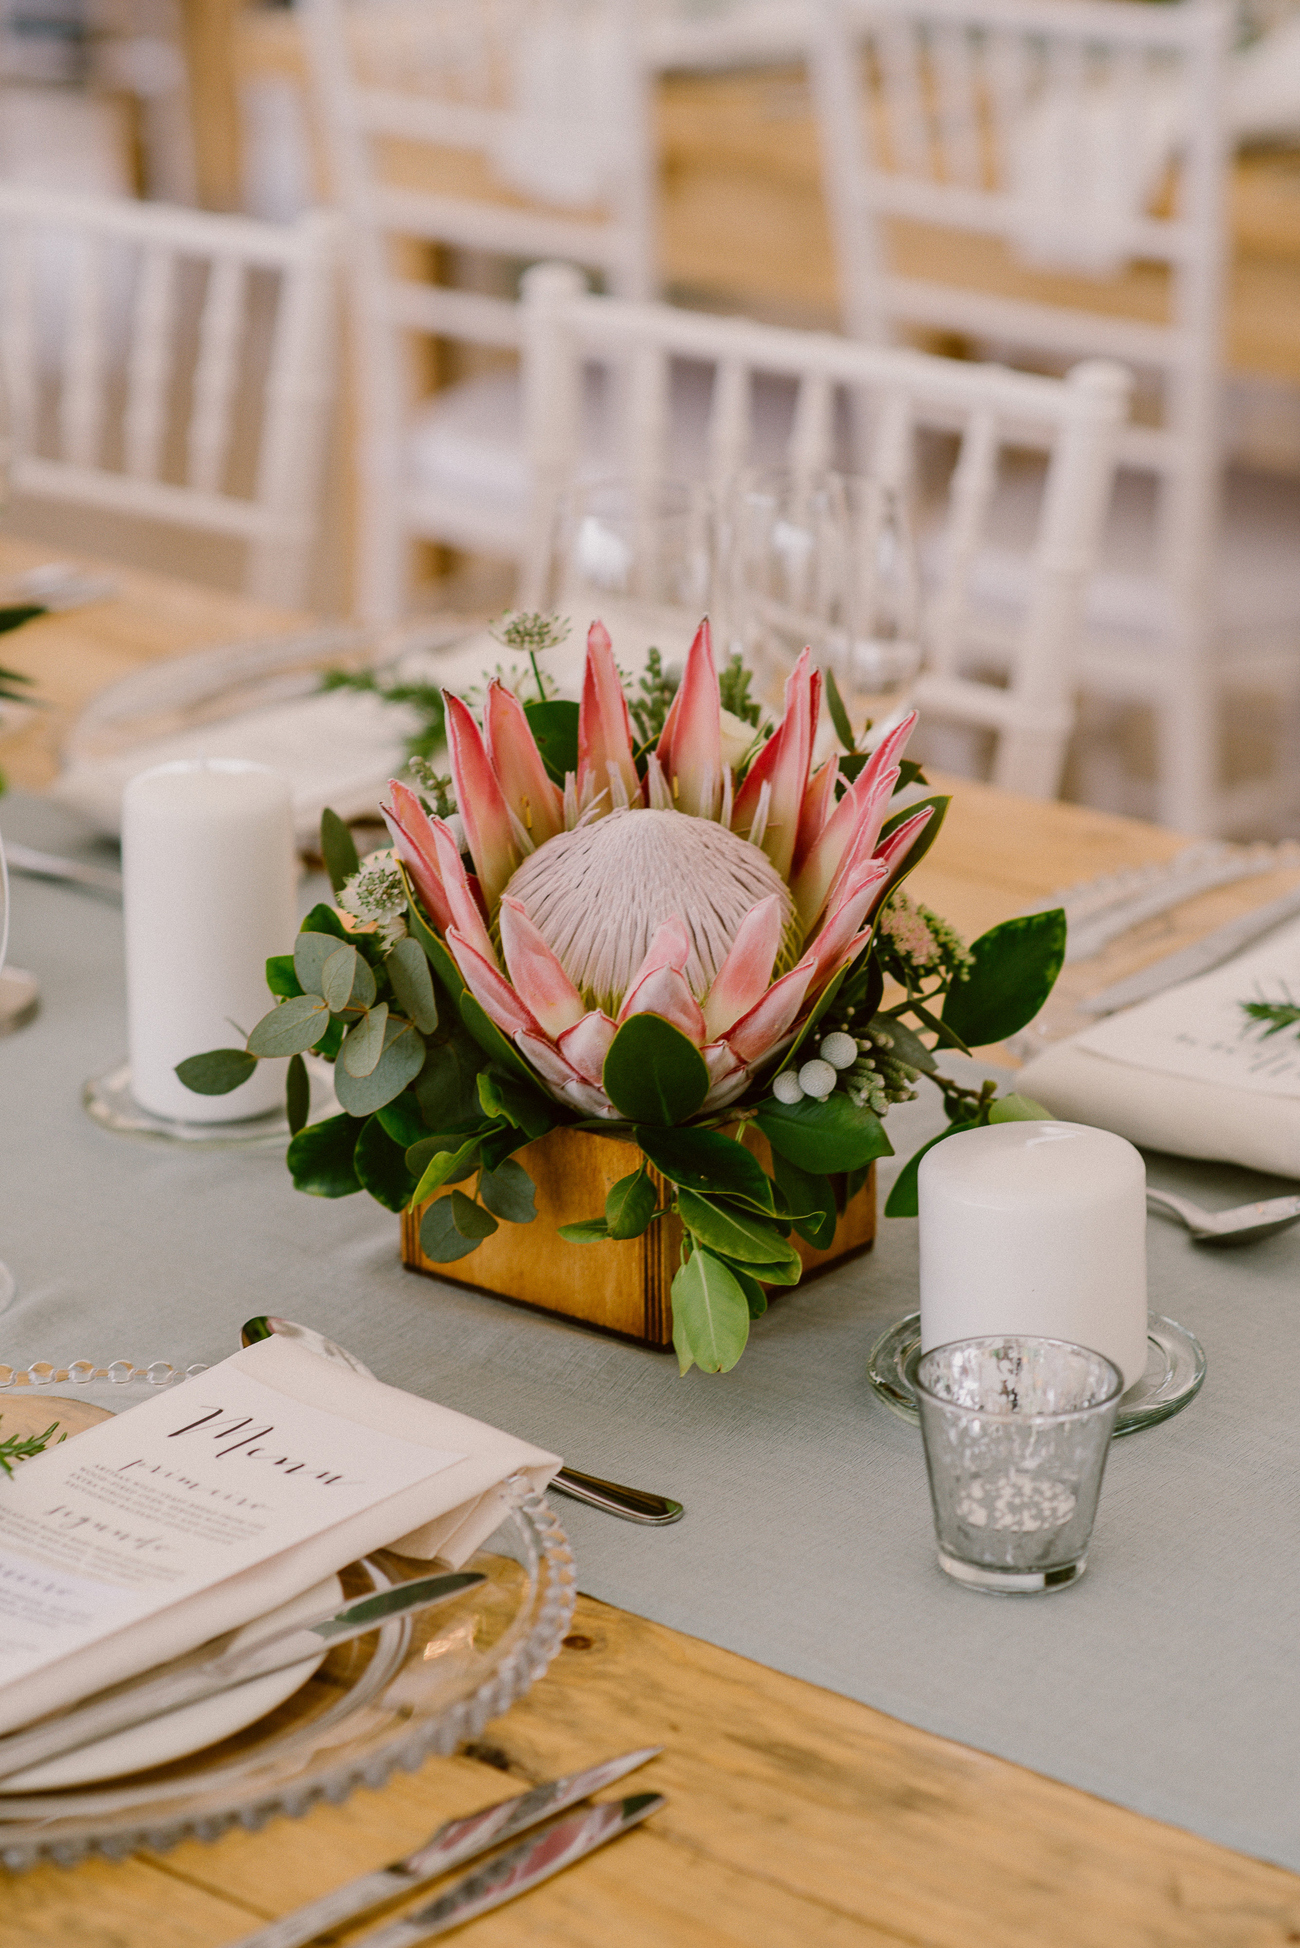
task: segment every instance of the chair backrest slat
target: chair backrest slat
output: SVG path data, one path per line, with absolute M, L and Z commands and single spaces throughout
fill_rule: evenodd
M 81 233 L 72 242 L 72 265 L 65 322 L 64 370 L 66 375 L 60 402 L 60 429 L 63 457 L 78 467 L 90 468 L 99 462 L 106 406 L 104 391 L 106 375 L 104 263 L 99 239 Z
M 167 419 L 167 391 L 173 369 L 173 327 L 177 298 L 175 257 L 156 247 L 143 253 L 132 327 L 124 421 L 125 470 L 135 478 L 155 479 L 159 477 Z
M 187 475 L 189 484 L 206 493 L 220 491 L 232 434 L 232 408 L 237 377 L 247 292 L 244 266 L 229 258 L 212 263 L 201 317 L 198 360 L 194 380 L 194 407 L 187 444 Z

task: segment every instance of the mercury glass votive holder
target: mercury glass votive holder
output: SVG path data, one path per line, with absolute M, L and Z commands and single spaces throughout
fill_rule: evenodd
M 940 1567 L 968 1587 L 996 1594 L 1031 1594 L 1066 1588 L 1082 1576 L 1123 1383 L 1119 1370 L 1101 1354 L 1066 1341 L 1023 1335 L 999 1335 L 950 1342 L 925 1354 L 917 1368 L 916 1388 L 933 1508 Z

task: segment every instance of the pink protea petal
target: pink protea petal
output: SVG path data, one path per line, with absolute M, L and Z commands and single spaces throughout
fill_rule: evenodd
M 511 983 L 546 1035 L 555 1040 L 564 1030 L 574 1027 L 587 1012 L 586 1003 L 520 901 L 504 896 L 498 912 L 502 947 Z
M 812 991 L 819 991 L 843 963 L 846 951 L 868 912 L 877 901 L 888 879 L 888 868 L 881 860 L 870 860 L 848 885 L 844 899 L 825 923 L 810 947 L 809 953 L 816 965 Z
M 812 664 L 811 649 L 803 650 L 785 687 L 785 711 L 781 724 L 756 757 L 735 799 L 730 828 L 745 837 L 753 827 L 763 783 L 771 784 L 771 803 L 761 845 L 779 874 L 788 880 L 797 840 L 801 810 L 808 783 L 821 687 L 820 673 Z
M 466 985 L 492 1021 L 507 1036 L 514 1037 L 521 1033 L 541 1036 L 539 1025 L 494 964 L 486 958 L 453 926 L 447 933 L 447 943 Z
M 488 757 L 508 806 L 537 846 L 564 830 L 563 795 L 549 777 L 522 705 L 505 685 L 494 679 L 489 685 L 485 716 L 485 741 Z
M 567 1083 L 559 1093 L 566 1101 L 571 1103 L 589 1117 L 597 1117 L 609 1120 L 621 1120 L 621 1115 L 600 1087 L 579 1080 Z
M 701 1105 L 701 1112 L 711 1112 L 728 1105 L 743 1093 L 750 1079 L 750 1070 L 743 1065 L 736 1071 L 710 1087 Z
M 702 620 L 688 652 L 684 675 L 655 752 L 672 792 L 675 809 L 693 816 L 716 819 L 722 773 L 720 699 L 717 673 L 714 666 L 708 618 Z
M 835 788 L 839 778 L 839 755 L 835 754 L 813 774 L 804 795 L 792 867 L 793 874 L 798 873 L 812 845 L 819 836 L 836 806 Z
M 565 1058 L 586 1081 L 598 1085 L 603 1074 L 604 1059 L 617 1032 L 617 1023 L 601 1010 L 593 1010 L 560 1036 L 557 1045 Z
M 709 1036 L 721 1036 L 759 1000 L 769 985 L 783 929 L 780 897 L 775 893 L 753 907 L 745 917 L 703 1003 L 705 1023 Z
M 581 1079 L 548 1038 L 525 1029 L 515 1031 L 513 1038 L 519 1050 L 542 1078 L 551 1088 L 559 1090 Z
M 747 1065 L 759 1061 L 788 1032 L 803 1004 L 816 969 L 815 959 L 810 953 L 768 989 L 760 1001 L 729 1030 L 724 1038 L 738 1059 Z
M 634 762 L 630 717 L 615 662 L 609 635 L 603 624 L 595 620 L 589 629 L 579 721 L 577 792 L 581 802 L 589 786 L 595 793 L 609 792 L 609 765 L 615 766 L 632 805 L 641 802 L 641 785 Z
M 821 828 L 799 860 L 791 884 L 800 920 L 806 931 L 811 929 L 822 911 L 837 875 L 848 862 L 848 854 L 856 850 L 858 858 L 866 856 L 857 843 L 864 829 L 871 827 L 870 843 L 873 847 L 898 775 L 896 763 L 918 718 L 914 711 L 884 737 L 866 765 L 827 816 Z
M 885 863 L 891 875 L 910 850 L 913 844 L 935 813 L 933 806 L 926 806 L 901 824 L 882 842 L 877 845 L 874 856 Z
M 478 728 L 466 705 L 450 692 L 444 691 L 449 756 L 457 793 L 458 806 L 470 853 L 491 912 L 519 861 L 520 854 L 511 827 L 510 812 Z
M 440 932 L 444 933 L 451 919 L 451 911 L 444 888 L 427 814 L 415 793 L 396 780 L 390 780 L 391 807 L 381 807 L 397 855 L 406 866 L 427 912 Z
M 662 966 L 650 970 L 635 983 L 625 999 L 618 1018 L 620 1026 L 634 1014 L 653 1013 L 668 1021 L 698 1047 L 707 1039 L 704 1015 L 683 974 L 676 967 Z
M 445 821 L 435 819 L 428 823 L 450 915 L 449 927 L 454 927 L 491 966 L 497 967 L 497 956 L 484 922 L 481 904 L 474 885 L 466 873 L 454 835 Z
M 643 959 L 633 975 L 627 989 L 628 996 L 640 981 L 659 968 L 670 967 L 682 972 L 685 968 L 691 952 L 691 942 L 684 923 L 679 916 L 673 914 L 657 928 Z
M 720 1084 L 735 1074 L 743 1071 L 745 1067 L 723 1039 L 705 1045 L 700 1051 L 708 1072 L 711 1088 Z

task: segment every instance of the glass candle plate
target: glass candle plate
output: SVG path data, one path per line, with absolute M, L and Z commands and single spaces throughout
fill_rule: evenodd
M 1156 1424 L 1181 1411 L 1194 1398 L 1207 1372 L 1204 1352 L 1196 1338 L 1176 1321 L 1150 1313 L 1148 1317 L 1148 1363 L 1143 1377 L 1121 1397 L 1114 1439 Z M 915 1391 L 915 1373 L 921 1357 L 921 1328 L 919 1311 L 898 1320 L 877 1342 L 868 1360 L 868 1379 L 877 1396 L 901 1418 L 916 1426 L 919 1421 Z
M 334 1650 L 305 1684 L 273 1712 L 230 1738 L 165 1766 L 89 1787 L 0 1796 L 0 1861 L 13 1872 L 48 1859 L 67 1866 L 93 1853 L 119 1859 L 140 1848 L 165 1849 L 188 1837 L 213 1838 L 235 1824 L 255 1831 L 279 1814 L 300 1815 L 322 1799 L 338 1804 L 359 1786 L 381 1787 L 396 1769 L 413 1770 L 430 1754 L 450 1754 L 526 1693 L 551 1662 L 570 1624 L 576 1591 L 572 1554 L 564 1531 L 546 1501 L 521 1482 L 508 1517 L 465 1567 L 481 1571 L 488 1580 L 451 1602 L 414 1617 L 391 1619 L 374 1632 Z M 52 1420 L 59 1400 L 121 1408 L 205 1369 L 118 1361 L 107 1367 L 76 1362 L 0 1368 L 0 1436 L 7 1412 L 48 1400 Z M 348 1598 L 427 1573 L 428 1566 L 381 1551 L 339 1572 Z

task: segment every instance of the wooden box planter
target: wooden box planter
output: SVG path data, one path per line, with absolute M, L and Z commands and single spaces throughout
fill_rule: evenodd
M 608 1189 L 638 1168 L 641 1158 L 635 1146 L 616 1138 L 558 1127 L 516 1154 L 536 1185 L 537 1219 L 526 1226 L 505 1223 L 470 1255 L 446 1265 L 429 1260 L 419 1245 L 420 1225 L 427 1203 L 402 1214 L 402 1257 L 406 1267 L 540 1310 L 562 1315 L 658 1349 L 672 1345 L 671 1283 L 680 1263 L 681 1225 L 674 1219 L 659 1219 L 639 1239 L 573 1244 L 557 1236 L 557 1225 L 603 1214 Z M 831 1247 L 820 1251 L 793 1237 L 808 1278 L 871 1246 L 876 1228 L 875 1167 L 840 1218 Z M 746 1141 L 769 1172 L 772 1158 L 766 1140 L 751 1129 Z M 666 1200 L 664 1181 L 651 1169 L 661 1204 Z

